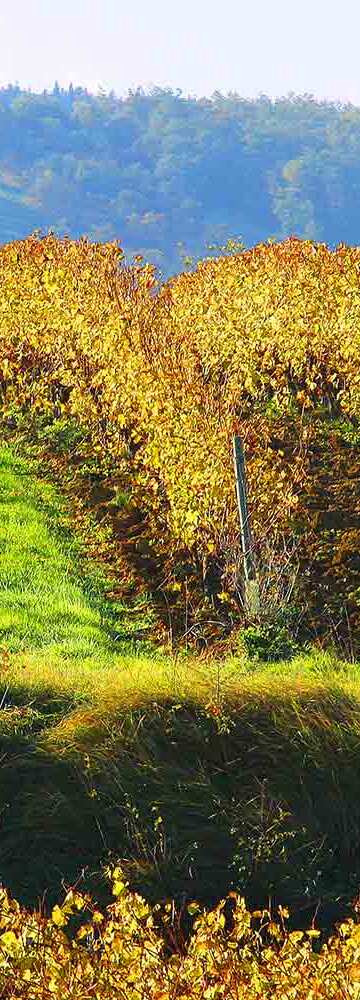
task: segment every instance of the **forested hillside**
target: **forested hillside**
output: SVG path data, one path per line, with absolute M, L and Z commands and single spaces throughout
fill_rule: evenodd
M 147 96 L 140 87 L 123 98 L 101 92 L 96 97 L 79 87 L 62 90 L 56 85 L 51 93 L 35 94 L 11 85 L 0 90 L 0 241 L 4 243 L 22 238 L 37 229 L 102 241 L 119 240 L 127 255 L 142 253 L 147 261 L 156 264 L 164 278 L 184 270 L 184 259 L 188 253 L 196 260 L 213 254 L 207 244 L 221 244 L 233 237 L 241 238 L 247 248 L 270 238 L 280 240 L 291 234 L 335 245 L 341 241 L 351 246 L 359 243 L 360 135 L 360 110 L 352 106 L 317 101 L 308 94 L 272 100 L 264 95 L 256 100 L 247 100 L 232 92 L 226 97 L 216 91 L 211 98 L 193 98 L 156 87 Z

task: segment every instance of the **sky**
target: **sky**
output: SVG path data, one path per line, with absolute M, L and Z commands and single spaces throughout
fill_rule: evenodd
M 360 6 L 358 0 L 342 0 L 341 4 L 320 0 L 301 0 L 300 4 L 285 0 L 186 0 L 176 3 L 172 0 L 53 0 L 0 0 L 0 86 L 14 83 L 37 92 L 52 88 L 56 79 L 62 87 L 81 85 L 96 94 L 100 87 L 107 92 L 113 89 L 118 97 L 126 97 L 129 89 L 140 87 L 148 94 L 154 86 L 181 91 L 184 97 L 210 97 L 216 89 L 225 95 L 233 91 L 245 98 L 255 98 L 263 94 L 272 99 L 296 95 L 313 95 L 316 99 L 360 106 L 360 63 L 358 54 L 360 27 Z

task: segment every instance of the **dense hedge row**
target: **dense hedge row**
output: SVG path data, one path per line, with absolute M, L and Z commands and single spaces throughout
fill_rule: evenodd
M 117 483 L 147 515 L 149 545 L 155 553 L 170 552 L 166 584 L 178 601 L 189 601 L 190 622 L 192 589 L 201 584 L 213 611 L 228 629 L 241 620 L 243 570 L 233 476 L 231 444 L 234 431 L 242 435 L 246 448 L 250 499 L 264 617 L 294 600 L 310 634 L 341 633 L 356 644 L 359 638 L 360 532 L 359 422 L 360 404 L 358 297 L 359 250 L 341 246 L 335 251 L 294 237 L 279 245 L 260 246 L 235 256 L 202 262 L 194 273 L 181 275 L 156 291 L 152 266 L 119 267 L 122 252 L 117 245 L 74 242 L 48 237 L 11 244 L 0 249 L 0 363 L 3 409 L 10 417 L 16 406 L 70 420 L 90 432 L 93 451 L 116 469 Z

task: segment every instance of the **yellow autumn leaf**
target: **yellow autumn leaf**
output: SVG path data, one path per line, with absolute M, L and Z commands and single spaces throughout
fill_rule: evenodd
M 117 879 L 113 884 L 113 889 L 112 889 L 114 897 L 119 895 L 123 892 L 126 887 L 124 882 L 120 880 Z
M 1 946 L 8 954 L 13 955 L 17 953 L 19 946 L 19 942 L 14 931 L 9 930 L 3 933 L 0 937 L 0 942 Z
M 61 927 L 67 924 L 68 919 L 65 915 L 62 909 L 61 909 L 57 903 L 52 910 L 51 917 L 52 921 L 57 927 Z
M 348 975 L 351 980 L 353 981 L 360 982 L 360 963 L 354 963 L 350 968 L 348 971 Z

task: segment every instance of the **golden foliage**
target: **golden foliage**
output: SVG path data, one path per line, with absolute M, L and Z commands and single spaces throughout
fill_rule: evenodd
M 343 922 L 325 945 L 313 947 L 320 933 L 313 929 L 306 931 L 289 931 L 287 927 L 288 911 L 281 906 L 275 918 L 268 910 L 249 912 L 240 896 L 233 892 L 210 912 L 202 910 L 199 904 L 190 903 L 186 909 L 194 925 L 187 944 L 172 935 L 173 948 L 164 947 L 175 921 L 173 904 L 150 906 L 139 894 L 130 892 L 119 867 L 112 871 L 114 902 L 102 912 L 88 895 L 70 889 L 61 905 L 55 905 L 50 916 L 24 910 L 3 888 L 0 893 L 0 996 L 22 1000 L 57 997 L 67 1000 L 93 997 L 97 1000 L 170 1000 L 225 998 L 229 1000 L 321 1000 L 356 1000 L 360 995 L 360 926 L 352 919 Z
M 158 551 L 171 539 L 175 567 L 177 550 L 186 548 L 195 555 L 198 565 L 218 560 L 218 592 L 235 596 L 241 559 L 230 441 L 235 431 L 245 440 L 254 535 L 260 552 L 265 536 L 280 553 L 283 540 L 302 540 L 298 554 L 302 570 L 311 564 L 310 576 L 302 575 L 308 599 L 318 614 L 333 595 L 348 602 L 350 626 L 358 627 L 360 569 L 358 565 L 360 500 L 357 425 L 360 416 L 358 250 L 340 245 L 336 251 L 294 237 L 277 245 L 262 245 L 239 255 L 201 262 L 195 272 L 172 279 L 154 295 L 153 266 L 121 267 L 122 252 L 117 244 L 93 244 L 48 236 L 40 240 L 34 237 L 0 248 L 0 364 L 3 411 L 11 415 L 13 405 L 31 414 L 41 412 L 71 417 L 91 435 L 93 453 L 109 457 L 131 483 L 132 498 L 146 511 Z M 327 515 L 334 517 L 328 529 Z

